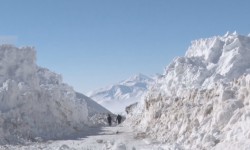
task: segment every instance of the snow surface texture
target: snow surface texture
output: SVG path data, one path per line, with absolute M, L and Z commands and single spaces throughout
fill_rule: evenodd
M 0 48 L 0 144 L 15 143 L 21 143 L 27 140 L 36 141 L 36 139 L 41 139 L 45 140 L 62 138 L 78 131 L 85 129 L 88 124 L 95 124 L 89 122 L 89 117 L 99 113 L 105 113 L 109 112 L 90 99 L 74 91 L 73 88 L 62 82 L 62 76 L 52 72 L 47 69 L 39 67 L 35 64 L 36 54 L 34 48 L 28 47 L 17 48 L 10 45 L 1 45 Z
M 62 140 L 53 141 L 45 142 L 38 142 L 27 145 L 7 145 L 1 146 L 0 144 L 0 149 L 3 150 L 59 150 L 167 150 L 169 146 L 161 144 L 146 138 L 142 135 L 141 134 L 137 135 L 132 132 L 130 128 L 121 126 L 116 126 L 114 127 L 110 127 L 94 128 L 90 130 L 90 135 L 86 137 L 82 137 L 78 139 Z
M 167 67 L 163 75 L 148 93 L 143 103 L 135 104 L 130 112 L 126 123 L 133 126 L 138 130 L 147 134 L 154 138 L 172 145 L 174 149 L 214 149 L 218 150 L 225 149 L 250 149 L 250 107 L 249 103 L 250 99 L 250 60 L 250 37 L 236 34 L 238 33 L 227 34 L 226 35 L 193 41 L 185 56 L 177 58 Z
M 142 74 L 138 74 L 126 80 L 114 85 L 108 86 L 110 87 L 100 89 L 89 93 L 88 95 L 94 100 L 106 108 L 114 113 L 125 113 L 125 107 L 129 105 L 139 101 L 143 95 L 147 92 L 150 86 L 154 83 L 155 79 L 153 79 Z

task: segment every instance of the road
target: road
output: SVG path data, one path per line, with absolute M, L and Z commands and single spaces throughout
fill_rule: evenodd
M 95 128 L 91 128 L 86 132 L 75 135 L 62 140 L 57 140 L 42 142 L 30 143 L 27 145 L 20 145 L 10 146 L 12 145 L 1 146 L 0 149 L 7 150 L 164 150 L 165 148 L 161 145 L 145 137 L 145 134 L 141 133 L 135 133 L 130 129 L 121 125 L 121 126 Z

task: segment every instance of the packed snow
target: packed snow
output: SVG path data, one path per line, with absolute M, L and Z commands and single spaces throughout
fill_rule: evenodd
M 85 96 L 75 92 L 72 87 L 64 83 L 61 76 L 48 70 L 48 69 L 40 67 L 36 65 L 36 53 L 33 47 L 25 47 L 19 48 L 9 45 L 1 45 L 0 48 L 0 144 L 13 144 L 24 143 L 30 141 L 56 139 L 60 139 L 75 133 L 86 129 L 90 125 L 96 124 L 94 122 L 90 122 L 90 118 L 94 115 L 108 113 L 110 112 L 98 104 Z
M 34 150 L 38 149 L 49 150 L 163 150 L 168 149 L 167 145 L 159 143 L 150 139 L 146 138 L 144 134 L 134 134 L 133 130 L 127 127 L 122 126 L 118 125 L 120 126 L 108 127 L 96 128 L 92 128 L 90 132 L 86 136 L 86 132 L 81 138 L 73 138 L 66 140 L 62 140 L 42 142 L 32 143 L 25 145 L 10 145 L 0 146 L 0 149 L 5 150 Z
M 193 41 L 191 46 L 188 49 L 185 56 L 176 58 L 171 64 L 167 66 L 163 75 L 150 90 L 142 103 L 134 104 L 129 107 L 130 113 L 126 122 L 128 125 L 133 126 L 136 130 L 146 134 L 150 137 L 171 145 L 173 149 L 212 149 L 216 150 L 227 149 L 250 149 L 250 107 L 249 103 L 250 83 L 250 37 L 240 35 L 235 32 L 229 33 L 223 36 L 217 36 L 210 38 Z
M 138 74 L 134 76 L 133 76 L 128 79 L 118 83 L 105 88 L 100 89 L 90 92 L 89 92 L 88 96 L 109 110 L 114 113 L 120 113 L 125 114 L 125 107 L 129 105 L 139 101 L 148 90 L 150 86 L 154 83 L 155 79 L 142 74 Z

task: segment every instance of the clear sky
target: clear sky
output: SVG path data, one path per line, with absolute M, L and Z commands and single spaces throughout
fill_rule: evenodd
M 184 55 L 191 41 L 197 39 L 210 37 L 216 35 L 223 35 L 228 31 L 232 32 L 236 30 L 240 34 L 247 35 L 250 31 L 250 0 L 0 0 L 0 41 L 5 41 L 20 46 L 30 45 L 35 47 L 37 51 L 37 64 L 47 68 L 62 75 L 65 82 L 72 86 L 78 91 L 85 93 L 91 90 L 112 84 L 138 73 L 142 73 L 148 75 L 153 75 L 156 73 L 162 73 L 164 68 L 175 57 Z

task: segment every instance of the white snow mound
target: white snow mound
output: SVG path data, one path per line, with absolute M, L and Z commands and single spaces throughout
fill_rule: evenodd
M 163 75 L 148 93 L 143 103 L 133 106 L 133 111 L 128 115 L 127 123 L 134 126 L 136 129 L 146 133 L 154 138 L 167 143 L 173 145 L 174 149 L 233 149 L 240 145 L 242 149 L 250 147 L 249 141 L 250 139 L 250 107 L 249 103 L 250 95 L 250 60 L 250 37 L 239 35 L 236 32 L 231 34 L 229 33 L 223 36 L 218 36 L 206 39 L 202 39 L 192 42 L 192 44 L 188 49 L 185 56 L 177 58 L 167 67 Z
M 87 127 L 89 112 L 88 104 L 86 101 L 87 98 L 81 96 L 74 91 L 73 88 L 62 82 L 62 78 L 61 76 L 46 69 L 37 66 L 35 57 L 36 53 L 34 48 L 28 47 L 17 48 L 10 45 L 1 45 L 0 48 L 0 144 L 15 143 L 23 142 L 27 140 L 35 141 L 37 139 L 57 139 L 74 133 Z M 104 108 L 99 111 L 97 109 L 91 108 L 91 114 L 102 112 L 109 112 Z

